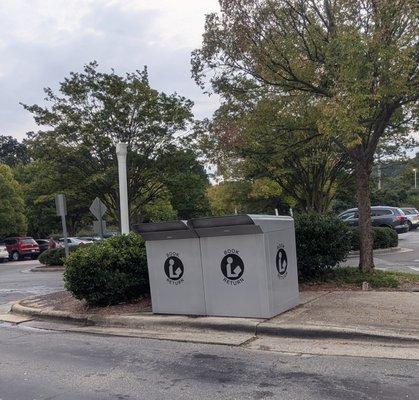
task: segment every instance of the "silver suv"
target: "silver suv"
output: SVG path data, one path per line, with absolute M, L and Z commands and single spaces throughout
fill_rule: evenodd
M 380 206 L 371 206 L 371 214 L 372 222 L 373 226 L 385 227 L 389 227 L 394 229 L 398 233 L 404 233 L 410 230 L 409 229 L 408 220 L 404 213 L 401 209 L 396 207 Z M 345 222 L 348 226 L 353 227 L 357 227 L 359 217 L 357 208 L 352 208 L 341 213 L 338 217 Z

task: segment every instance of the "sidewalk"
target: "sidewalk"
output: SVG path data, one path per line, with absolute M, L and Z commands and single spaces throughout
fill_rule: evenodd
M 364 356 L 370 354 L 377 356 L 415 359 L 419 359 L 419 292 L 373 291 L 307 291 L 300 294 L 300 305 L 292 310 L 270 319 L 259 319 L 154 315 L 149 312 L 141 312 L 113 315 L 94 313 L 77 313 L 55 309 L 48 304 L 46 295 L 20 301 L 12 306 L 12 314 L 22 316 L 22 323 L 31 320 L 32 325 L 50 323 L 50 329 L 172 340 L 233 345 L 239 345 L 254 349 L 287 352 L 322 354 L 344 354 Z

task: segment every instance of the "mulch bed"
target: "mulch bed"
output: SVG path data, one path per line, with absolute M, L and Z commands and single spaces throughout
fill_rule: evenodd
M 114 315 L 128 315 L 148 312 L 152 312 L 151 305 L 151 297 L 145 296 L 132 302 L 103 307 L 88 307 L 85 302 L 76 299 L 67 291 L 62 291 L 36 297 L 36 301 L 55 310 L 70 312 L 81 314 Z M 329 283 L 313 283 L 309 284 L 305 283 L 299 285 L 300 292 L 309 291 L 361 291 L 360 286 L 347 284 L 338 285 L 331 282 Z M 411 290 L 419 285 L 417 283 L 407 282 L 396 288 L 382 288 L 373 290 L 388 291 L 402 291 Z
M 125 303 L 111 306 L 101 307 L 88 307 L 85 302 L 75 299 L 67 290 L 37 297 L 37 301 L 41 302 L 49 307 L 53 308 L 54 310 L 70 312 L 81 314 L 115 315 L 125 314 L 125 315 L 148 312 L 151 312 L 151 300 L 149 296 L 141 298 L 129 303 Z

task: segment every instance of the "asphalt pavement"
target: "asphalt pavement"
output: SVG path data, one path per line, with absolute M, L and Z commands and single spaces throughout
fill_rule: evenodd
M 384 254 L 375 255 L 374 260 L 376 268 L 383 270 L 390 270 L 411 273 L 415 273 L 419 274 L 419 229 L 398 235 L 399 241 L 399 246 L 403 251 Z M 350 257 L 345 263 L 344 265 L 357 266 L 359 261 L 359 257 Z
M 135 338 L 63 332 L 21 325 L 2 323 L 0 327 L 0 400 L 35 400 L 144 399 L 277 399 L 350 400 L 357 399 L 382 400 L 419 398 L 418 361 L 408 360 L 338 356 L 323 356 L 270 351 L 252 348 L 251 343 L 244 347 L 237 347 Z M 60 272 L 34 273 L 27 271 L 37 263 L 28 262 L 0 264 L 0 302 L 4 307 L 15 300 L 35 294 L 40 294 L 62 289 L 62 276 Z
M 61 399 L 78 400 L 101 399 L 123 400 L 134 399 L 154 400 L 169 399 L 241 399 L 282 399 L 350 400 L 357 399 L 414 399 L 419 397 L 419 382 L 417 374 L 419 361 L 408 361 L 338 357 L 298 356 L 223 346 L 207 345 L 133 338 L 105 337 L 90 335 L 59 333 L 3 326 L 0 330 L 0 398 L 4 400 Z
M 51 293 L 63 289 L 62 273 L 56 272 L 34 273 L 30 271 L 30 269 L 41 264 L 36 260 L 27 261 L 9 262 L 0 264 L 0 312 L 8 309 L 13 302 L 26 297 Z

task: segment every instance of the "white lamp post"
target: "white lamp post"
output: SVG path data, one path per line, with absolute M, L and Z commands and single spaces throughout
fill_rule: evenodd
M 417 189 L 417 168 L 413 168 L 414 174 L 414 188 Z
M 116 148 L 116 152 L 118 160 L 119 187 L 120 199 L 120 205 L 121 227 L 121 233 L 125 234 L 129 233 L 129 217 L 128 200 L 127 177 L 127 168 L 126 164 L 127 152 L 127 143 L 117 143 Z

